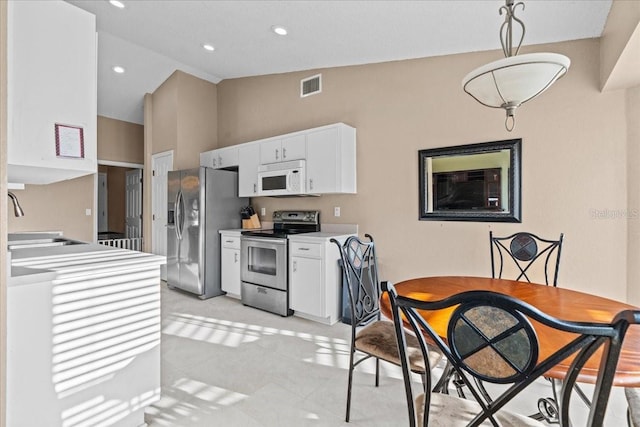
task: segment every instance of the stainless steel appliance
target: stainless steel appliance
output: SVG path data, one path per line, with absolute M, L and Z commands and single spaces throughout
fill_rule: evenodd
M 260 165 L 258 169 L 258 193 L 262 196 L 280 196 L 301 195 L 306 193 L 306 183 L 305 160 L 297 160 L 263 165 Z
M 168 176 L 167 270 L 167 283 L 170 288 L 177 288 L 194 294 L 203 299 L 221 295 L 220 270 L 220 237 L 217 230 L 241 228 L 240 209 L 248 204 L 248 199 L 238 197 L 237 173 L 232 171 L 216 170 L 205 167 L 178 171 L 169 171 Z
M 241 235 L 241 298 L 243 304 L 285 316 L 290 316 L 294 312 L 289 309 L 288 286 L 288 235 L 295 234 L 320 231 L 320 215 L 318 211 L 274 211 L 273 216 L 273 230 L 243 231 Z

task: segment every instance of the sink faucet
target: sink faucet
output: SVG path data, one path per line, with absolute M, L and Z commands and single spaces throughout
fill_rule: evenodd
M 17 198 L 13 193 L 9 191 L 8 195 L 11 199 L 13 203 L 14 209 L 14 213 L 16 217 L 20 217 L 24 216 L 24 212 L 21 207 Z

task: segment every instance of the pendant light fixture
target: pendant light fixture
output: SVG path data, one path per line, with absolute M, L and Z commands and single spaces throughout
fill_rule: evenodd
M 524 2 L 516 3 L 512 0 L 505 0 L 506 4 L 499 9 L 500 15 L 506 13 L 505 20 L 500 28 L 500 37 L 503 51 L 505 58 L 489 63 L 474 70 L 465 76 L 462 82 L 463 90 L 483 105 L 493 108 L 501 108 L 506 111 L 505 128 L 511 132 L 515 126 L 515 110 L 521 105 L 542 93 L 567 72 L 570 65 L 570 59 L 563 55 L 552 53 L 535 53 L 518 55 L 525 33 L 525 27 L 523 22 L 514 15 L 515 8 L 521 6 L 524 11 Z M 521 26 L 521 33 L 517 46 L 513 47 L 513 21 Z

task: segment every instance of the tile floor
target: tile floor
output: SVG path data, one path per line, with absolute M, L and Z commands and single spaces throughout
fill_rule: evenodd
M 169 290 L 162 284 L 162 399 L 146 409 L 146 421 L 150 427 L 171 426 L 226 426 L 261 427 L 344 426 L 391 427 L 408 425 L 400 368 L 383 363 L 381 384 L 377 390 L 374 386 L 373 363 L 359 366 L 354 375 L 351 422 L 344 422 L 350 326 L 339 323 L 330 327 L 293 316 L 285 318 L 244 306 L 238 300 L 222 296 L 203 301 L 181 292 Z M 607 426 L 618 427 L 626 425 L 624 396 L 615 388 L 608 412 Z M 534 399 L 524 399 L 512 406 L 527 413 L 535 412 Z M 549 392 L 549 386 L 542 380 L 530 394 Z M 577 406 L 578 417 L 585 411 Z

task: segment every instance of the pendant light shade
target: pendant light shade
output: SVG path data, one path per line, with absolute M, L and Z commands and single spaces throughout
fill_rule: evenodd
M 505 109 L 506 115 L 505 127 L 511 132 L 515 124 L 514 111 L 521 105 L 542 93 L 567 72 L 570 65 L 570 59 L 566 56 L 554 53 L 536 53 L 516 55 L 524 36 L 524 24 L 513 15 L 513 9 L 518 5 L 525 6 L 521 3 L 514 5 L 513 0 L 507 0 L 506 6 L 501 9 L 507 10 L 507 18 L 503 26 L 508 31 L 502 42 L 505 58 L 490 63 L 480 67 L 467 74 L 462 81 L 462 89 L 484 106 Z M 512 39 L 511 32 L 513 18 L 523 27 L 521 40 L 514 54 L 512 54 Z

